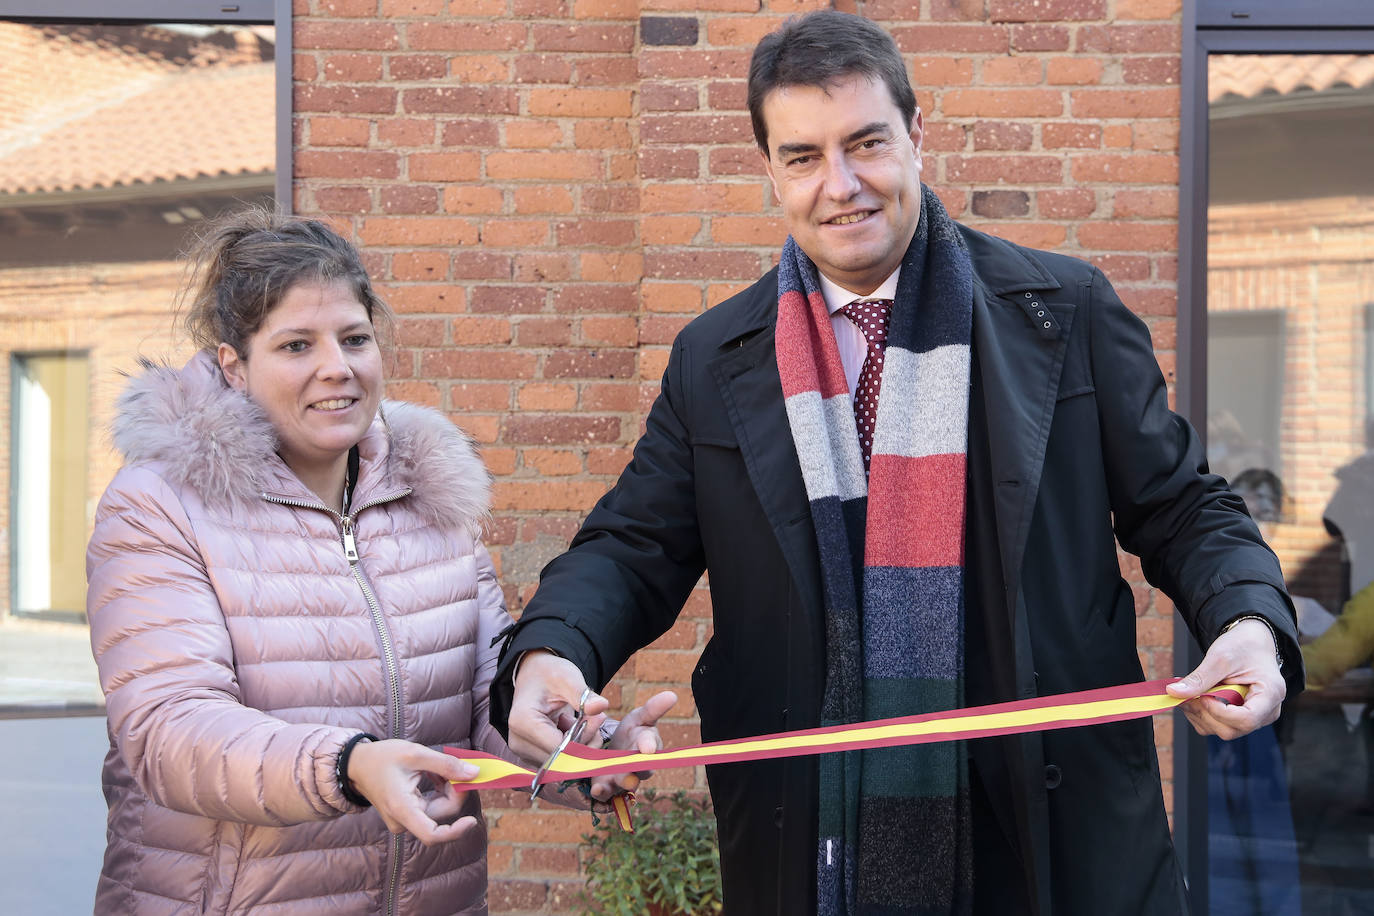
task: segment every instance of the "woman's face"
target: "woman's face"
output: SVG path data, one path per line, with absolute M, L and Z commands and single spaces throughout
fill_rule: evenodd
M 303 282 L 292 287 L 248 340 L 246 358 L 240 358 L 230 345 L 222 343 L 217 353 L 228 384 L 244 392 L 265 411 L 279 438 L 281 458 L 302 480 L 337 468 L 367 431 L 378 409 L 383 385 L 381 357 L 371 320 L 347 282 Z

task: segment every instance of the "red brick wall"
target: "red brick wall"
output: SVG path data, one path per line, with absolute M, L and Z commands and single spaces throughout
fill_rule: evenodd
M 371 268 L 402 316 L 391 394 L 444 408 L 479 441 L 497 481 L 491 542 L 512 611 L 518 612 L 535 587 L 539 567 L 557 552 L 627 460 L 678 327 L 770 267 L 784 234 L 752 144 L 743 83 L 753 42 L 787 15 L 831 4 L 793 0 L 295 0 L 295 208 L 331 218 L 366 246 Z M 926 177 L 956 217 L 1021 242 L 1081 255 L 1104 267 L 1127 303 L 1150 322 L 1161 364 L 1172 380 L 1175 342 L 1180 0 L 836 0 L 834 5 L 886 23 L 909 57 L 926 125 Z M 524 804 L 513 794 L 489 798 L 493 911 L 511 913 L 571 913 L 578 876 L 576 838 L 589 827 L 584 817 Z M 709 632 L 709 605 L 700 592 L 672 632 L 622 670 L 610 695 L 626 707 L 664 683 L 678 687 L 682 699 L 666 732 L 670 744 L 695 738 L 687 675 Z M 1151 677 L 1172 671 L 1170 610 L 1128 565 L 1137 590 L 1143 660 Z M 662 773 L 660 785 L 703 785 L 693 773 Z

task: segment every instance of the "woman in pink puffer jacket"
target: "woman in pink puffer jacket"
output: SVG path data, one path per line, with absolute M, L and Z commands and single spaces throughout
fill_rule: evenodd
M 351 246 L 321 224 L 252 211 L 222 223 L 202 243 L 187 322 L 202 351 L 181 370 L 147 364 L 120 399 L 113 438 L 127 460 L 100 502 L 88 554 L 90 633 L 106 699 L 111 743 L 104 769 L 109 841 L 96 899 L 97 914 L 190 913 L 450 914 L 486 912 L 485 830 L 476 794 L 455 792 L 447 781 L 474 776 L 476 768 L 430 748 L 445 743 L 510 756 L 488 721 L 488 688 L 507 615 L 489 555 L 477 537 L 488 508 L 489 478 L 469 439 L 434 410 L 382 400 L 382 360 L 373 327 L 387 316 Z

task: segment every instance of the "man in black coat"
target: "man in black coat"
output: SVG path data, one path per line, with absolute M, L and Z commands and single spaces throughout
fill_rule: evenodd
M 953 452 L 966 455 L 961 554 L 953 568 L 962 578 L 962 702 L 979 705 L 1139 681 L 1134 599 L 1118 567 L 1116 543 L 1140 557 L 1145 576 L 1170 597 L 1207 653 L 1201 665 L 1172 689 L 1198 732 L 1234 738 L 1273 721 L 1285 693 L 1303 687 L 1293 616 L 1277 561 L 1225 481 L 1208 473 L 1197 434 L 1171 410 L 1145 325 L 1127 310 L 1098 270 L 1079 260 L 1021 247 L 950 222 L 955 266 L 972 278 L 967 368 L 951 387 L 968 426 Z M 703 739 L 710 741 L 817 726 L 836 654 L 813 478 L 805 475 L 807 441 L 790 420 L 780 373 L 779 269 L 699 317 L 678 335 L 644 434 L 617 485 L 594 508 L 567 552 L 552 562 L 507 645 L 493 686 L 492 717 L 519 754 L 544 758 L 585 685 L 601 688 L 631 655 L 669 629 L 703 570 L 709 573 L 715 629 L 692 678 Z M 900 54 L 888 35 L 865 19 L 827 11 L 792 20 L 760 42 L 751 65 L 749 97 L 759 148 L 802 265 L 814 265 L 834 339 L 851 392 L 870 351 L 842 310 L 854 298 L 894 299 L 894 317 L 913 286 L 911 252 L 928 241 L 924 221 L 948 220 L 920 185 L 922 124 Z M 966 743 L 954 812 L 972 827 L 961 855 L 971 863 L 972 889 L 936 906 L 929 900 L 821 899 L 820 912 L 1043 914 L 1186 913 L 1187 901 L 1165 816 L 1151 723 L 1138 721 Z M 817 757 L 707 767 L 718 823 L 727 913 L 791 916 L 818 911 L 817 874 L 830 868 L 818 821 L 828 798 Z M 949 865 L 905 859 L 900 845 L 885 851 L 897 885 Z M 1222 681 L 1249 685 L 1244 705 L 1229 706 L 1200 693 Z M 919 541 L 926 532 L 902 529 L 895 538 Z M 586 709 L 599 714 L 608 704 L 596 696 Z

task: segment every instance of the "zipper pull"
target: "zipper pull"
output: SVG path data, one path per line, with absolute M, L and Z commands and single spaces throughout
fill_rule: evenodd
M 359 558 L 353 533 L 352 522 L 350 516 L 342 516 L 342 538 L 345 555 L 350 564 L 356 565 Z

